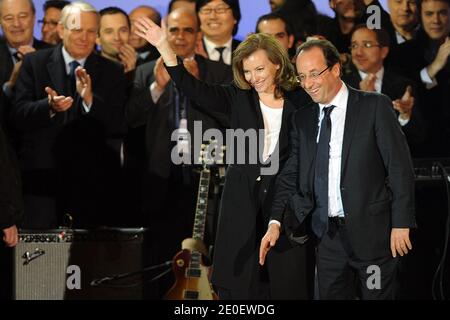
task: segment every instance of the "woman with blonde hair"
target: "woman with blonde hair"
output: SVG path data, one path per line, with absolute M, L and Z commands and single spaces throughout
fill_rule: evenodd
M 136 24 L 138 34 L 159 50 L 170 76 L 180 90 L 199 105 L 215 106 L 204 112 L 225 114 L 229 117 L 232 129 L 236 130 L 232 141 L 227 140 L 228 152 L 233 152 L 233 158 L 227 169 L 218 222 L 214 252 L 212 282 L 218 290 L 219 299 L 307 299 L 305 247 L 293 245 L 282 231 L 284 241 L 278 241 L 276 247 L 270 252 L 265 266 L 260 266 L 258 262 L 260 241 L 267 228 L 280 228 L 280 223 L 271 220 L 269 211 L 274 179 L 278 168 L 282 166 L 288 155 L 289 118 L 304 97 L 299 88 L 294 69 L 288 58 L 286 50 L 272 37 L 264 34 L 253 34 L 243 41 L 234 52 L 232 63 L 234 83 L 230 85 L 211 85 L 196 79 L 184 68 L 189 61 L 180 62 L 167 42 L 165 28 L 161 28 L 148 19 L 142 18 Z M 248 134 L 243 138 L 238 136 L 239 131 Z M 291 97 L 295 98 L 295 104 L 291 101 Z M 282 222 L 281 230 L 285 230 Z

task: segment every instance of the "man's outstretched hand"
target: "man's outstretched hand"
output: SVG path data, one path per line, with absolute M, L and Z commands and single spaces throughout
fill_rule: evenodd
M 267 231 L 261 241 L 259 256 L 259 261 L 260 265 L 264 265 L 266 256 L 269 251 L 276 243 L 280 235 L 280 227 L 279 225 L 275 223 L 271 223 L 269 226 Z

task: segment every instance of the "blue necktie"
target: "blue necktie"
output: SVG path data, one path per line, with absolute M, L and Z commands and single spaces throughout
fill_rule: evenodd
M 331 130 L 331 120 L 330 116 L 331 112 L 335 106 L 330 106 L 323 109 L 324 115 L 321 124 L 316 156 L 315 164 L 314 187 L 314 191 L 316 203 L 316 208 L 312 216 L 312 229 L 318 238 L 322 238 L 328 228 L 328 183 L 329 161 Z
M 76 93 L 76 78 L 75 71 L 78 66 L 80 66 L 80 63 L 77 61 L 75 60 L 69 63 L 70 67 L 69 76 L 70 82 L 70 86 L 72 98 Z

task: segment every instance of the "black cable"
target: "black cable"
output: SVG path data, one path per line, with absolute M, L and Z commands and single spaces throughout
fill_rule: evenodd
M 112 281 L 118 280 L 134 276 L 140 274 L 145 273 L 152 270 L 164 267 L 170 267 L 172 263 L 171 259 L 161 264 L 156 265 L 144 268 L 144 269 L 127 273 L 110 276 L 104 277 L 99 279 L 95 279 L 91 281 L 90 285 L 96 287 L 94 286 L 104 285 L 104 283 L 108 283 Z M 149 281 L 152 282 L 158 279 L 164 275 L 169 272 L 167 270 L 165 270 L 165 271 L 158 275 L 154 278 Z M 171 268 L 168 268 L 170 272 Z M 122 285 L 120 286 L 124 286 L 126 285 Z M 133 286 L 135 285 L 130 285 Z
M 445 182 L 447 195 L 447 217 L 445 227 L 445 231 L 443 251 L 442 256 L 435 273 L 433 277 L 432 288 L 432 294 L 433 300 L 437 300 L 438 298 L 441 300 L 445 300 L 445 295 L 443 286 L 445 270 L 445 264 L 447 256 L 449 235 L 450 235 L 450 176 L 447 171 L 445 167 L 443 166 L 441 162 L 434 162 L 433 167 L 437 166 L 441 171 Z M 436 297 L 435 290 L 436 282 L 439 275 L 439 291 L 440 297 Z

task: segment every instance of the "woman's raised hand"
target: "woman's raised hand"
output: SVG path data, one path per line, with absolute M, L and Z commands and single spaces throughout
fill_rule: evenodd
M 160 46 L 166 39 L 165 21 L 162 21 L 162 27 L 160 27 L 156 24 L 150 19 L 146 17 L 141 17 L 135 21 L 136 30 L 135 33 L 147 41 L 152 45 L 156 47 Z

